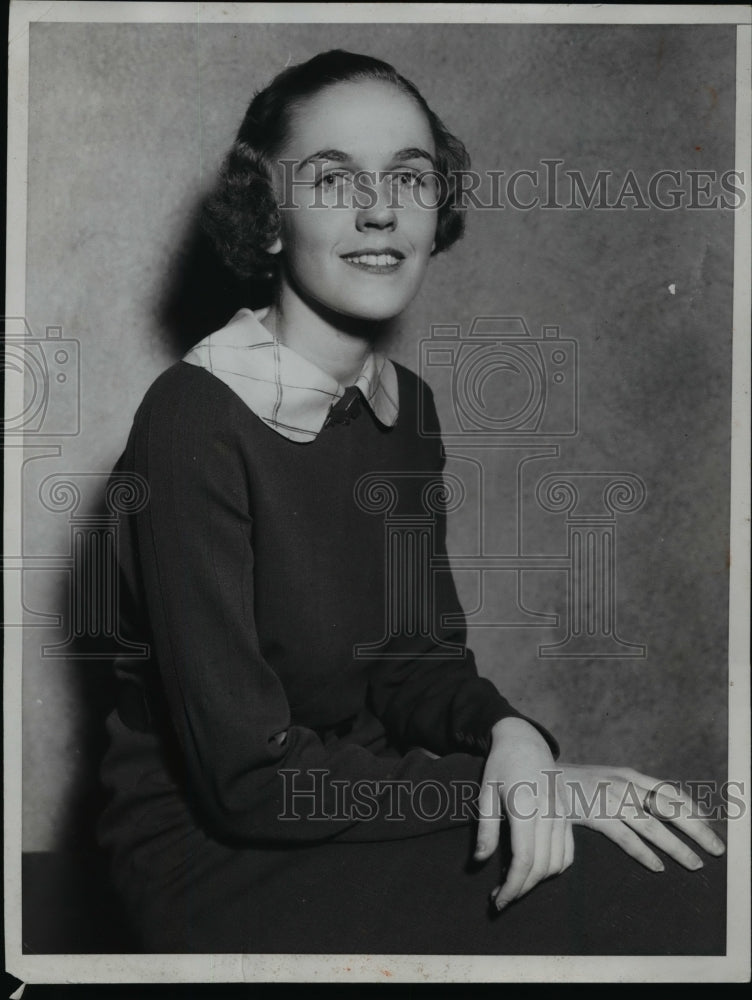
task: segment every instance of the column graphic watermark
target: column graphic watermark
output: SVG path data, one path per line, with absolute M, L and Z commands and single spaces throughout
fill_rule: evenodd
M 618 636 L 616 571 L 617 565 L 617 515 L 635 512 L 643 505 L 646 494 L 645 484 L 634 474 L 582 473 L 550 473 L 537 484 L 536 497 L 543 510 L 566 513 L 567 533 L 566 570 L 567 574 L 566 637 L 560 642 L 541 645 L 538 650 L 541 656 L 600 658 L 627 657 L 646 657 L 645 644 L 624 641 Z
M 62 564 L 68 576 L 68 613 L 63 617 L 68 631 L 61 642 L 42 645 L 42 656 L 46 658 L 78 659 L 148 658 L 148 644 L 131 642 L 120 633 L 120 577 L 117 558 L 118 538 L 122 516 L 136 514 L 148 504 L 149 484 L 137 473 L 120 473 L 110 476 L 94 473 L 67 473 L 48 476 L 40 486 L 40 498 L 44 507 L 51 512 L 67 515 L 69 534 L 69 551 Z M 96 479 L 104 481 L 104 511 L 92 513 L 83 509 L 81 482 L 90 483 Z
M 578 341 L 562 335 L 559 325 L 545 325 L 535 337 L 522 316 L 479 316 L 464 330 L 457 324 L 436 324 L 419 346 L 419 370 L 443 410 L 439 424 L 431 396 L 424 396 L 419 415 L 419 434 L 443 441 L 447 468 L 442 475 L 449 502 L 438 508 L 424 502 L 411 523 L 400 510 L 400 487 L 409 481 L 406 473 L 379 473 L 379 503 L 372 502 L 376 479 L 366 475 L 355 487 L 355 501 L 364 510 L 384 517 L 386 547 L 385 635 L 379 642 L 357 646 L 355 656 L 398 655 L 398 636 L 412 634 L 417 620 L 431 641 L 450 627 L 560 629 L 563 638 L 538 644 L 538 656 L 591 659 L 647 656 L 647 644 L 633 637 L 623 638 L 618 628 L 618 523 L 621 516 L 639 511 L 647 498 L 646 484 L 634 472 L 593 469 L 536 474 L 536 463 L 560 460 L 562 449 L 581 432 Z M 434 592 L 432 580 L 439 572 L 471 573 L 479 596 L 476 605 L 459 614 L 443 613 L 426 598 Z M 440 518 L 454 512 L 476 525 L 476 545 L 470 550 L 447 553 L 436 527 Z M 556 574 L 561 581 L 557 611 L 532 607 L 524 594 L 525 574 Z M 552 530 L 564 514 L 564 533 L 559 546 L 547 552 L 531 546 L 526 523 L 533 514 L 552 516 Z M 469 507 L 469 494 L 459 470 L 473 480 L 475 509 Z M 440 646 L 432 647 L 432 655 L 442 656 Z M 439 616 L 436 621 L 425 621 L 426 614 Z
M 464 656 L 464 646 L 445 640 L 440 633 L 440 625 L 435 613 L 435 594 L 438 517 L 460 508 L 465 496 L 463 484 L 456 476 L 396 472 L 389 474 L 369 474 L 361 478 L 356 485 L 355 498 L 361 509 L 370 514 L 383 516 L 386 567 L 384 599 L 385 627 L 383 636 L 375 642 L 355 646 L 355 658 L 401 658 L 405 655 L 399 640 L 419 637 L 429 641 L 423 657 L 444 659 Z M 400 502 L 401 488 L 407 484 L 420 495 L 417 509 L 404 509 Z

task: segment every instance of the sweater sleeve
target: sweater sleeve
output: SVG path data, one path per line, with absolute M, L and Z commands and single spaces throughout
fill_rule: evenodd
M 529 722 L 544 736 L 556 758 L 559 752 L 558 743 L 546 729 L 514 708 L 489 679 L 479 676 L 473 652 L 466 645 L 466 628 L 452 573 L 447 569 L 435 571 L 425 563 L 420 570 L 422 577 L 432 577 L 433 602 L 430 633 L 403 639 L 403 649 L 412 644 L 413 655 L 383 661 L 372 671 L 370 685 L 370 704 L 397 746 L 419 745 L 441 755 L 458 751 L 486 756 L 490 748 L 492 726 L 505 717 L 517 717 Z M 440 428 L 432 393 L 425 382 L 418 380 L 418 391 L 423 394 L 422 412 L 425 425 L 438 435 Z M 435 515 L 435 546 L 432 555 L 442 561 L 446 559 L 446 515 L 439 510 Z M 444 470 L 444 453 L 438 437 L 433 437 L 437 447 L 437 474 Z M 459 623 L 447 627 L 445 619 Z
M 400 757 L 381 757 L 356 744 L 324 744 L 313 730 L 291 723 L 291 712 L 281 681 L 264 657 L 254 622 L 254 579 L 253 526 L 247 471 L 241 457 L 237 423 L 227 418 L 227 396 L 211 391 L 210 380 L 171 370 L 154 384 L 137 413 L 121 467 L 140 474 L 148 485 L 149 503 L 132 517 L 127 534 L 134 537 L 137 585 L 148 621 L 145 627 L 159 671 L 172 728 L 178 741 L 187 792 L 207 829 L 217 836 L 235 841 L 318 841 L 332 838 L 368 840 L 399 839 L 469 822 L 468 803 L 478 798 L 468 789 L 482 779 L 483 759 L 466 753 L 450 753 L 435 760 L 416 747 Z M 427 783 L 440 792 L 441 808 L 411 809 L 411 791 Z M 472 681 L 476 698 L 484 686 Z

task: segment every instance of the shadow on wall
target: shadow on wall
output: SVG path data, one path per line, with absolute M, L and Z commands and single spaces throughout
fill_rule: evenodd
M 271 292 L 268 284 L 262 283 L 242 282 L 223 264 L 202 227 L 201 222 L 204 204 L 203 199 L 195 207 L 173 260 L 168 268 L 166 279 L 157 306 L 157 319 L 165 331 L 169 346 L 180 356 L 210 333 L 224 326 L 240 307 L 259 309 L 271 302 Z
M 98 559 L 97 550 L 102 536 L 96 528 L 84 532 L 81 546 L 76 552 L 72 573 L 68 578 L 63 607 L 70 609 L 69 654 L 73 669 L 71 679 L 75 704 L 79 707 L 74 738 L 80 757 L 64 806 L 59 834 L 60 849 L 93 851 L 97 849 L 95 832 L 96 822 L 105 802 L 104 791 L 99 782 L 98 770 L 107 745 L 105 720 L 115 706 L 114 654 L 107 655 L 105 630 L 99 614 L 108 598 L 92 570 Z M 91 506 L 91 517 L 107 521 L 109 513 L 101 488 Z
M 77 709 L 71 743 L 76 749 L 75 766 L 64 795 L 54 852 L 25 852 L 22 869 L 22 936 L 24 953 L 38 954 L 131 952 L 138 949 L 136 938 L 108 880 L 108 859 L 97 845 L 96 826 L 107 797 L 99 778 L 99 770 L 108 742 L 105 723 L 116 702 L 113 666 L 117 633 L 113 612 L 117 589 L 113 584 L 116 525 L 103 488 L 96 495 L 80 525 L 75 528 L 74 563 L 66 581 L 62 607 L 67 609 L 67 636 L 47 654 L 64 658 L 70 666 L 70 692 Z

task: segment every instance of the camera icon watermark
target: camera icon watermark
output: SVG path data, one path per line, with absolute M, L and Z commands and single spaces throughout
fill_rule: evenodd
M 516 436 L 570 437 L 577 434 L 579 421 L 577 363 L 577 341 L 560 337 L 559 326 L 543 326 L 540 338 L 533 338 L 523 317 L 488 316 L 475 318 L 466 334 L 456 325 L 432 325 L 431 336 L 420 343 L 419 374 L 434 387 L 437 394 L 452 401 L 451 413 L 441 432 L 421 413 L 421 432 L 427 436 L 441 436 L 448 442 L 474 434 L 486 438 Z
M 76 436 L 80 431 L 80 344 L 76 339 L 64 337 L 62 326 L 47 326 L 44 337 L 36 337 L 25 317 L 4 317 L 5 339 L 3 351 L 3 369 L 6 397 L 6 407 L 2 424 L 5 437 L 24 436 Z

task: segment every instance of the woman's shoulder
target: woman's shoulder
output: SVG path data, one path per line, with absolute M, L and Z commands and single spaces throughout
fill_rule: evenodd
M 400 406 L 403 400 L 424 405 L 433 405 L 433 393 L 427 382 L 419 375 L 411 369 L 392 359 L 392 363 L 396 372 L 400 396 Z
M 158 375 L 147 389 L 133 416 L 127 446 L 138 448 L 143 445 L 175 455 L 189 445 L 195 449 L 214 447 L 217 441 L 232 442 L 238 447 L 242 447 L 242 442 L 250 443 L 254 438 L 254 428 L 249 425 L 250 412 L 221 380 L 207 371 L 179 359 Z
M 431 436 L 439 432 L 438 420 L 433 393 L 428 383 L 417 373 L 401 364 L 393 361 L 398 381 L 400 418 L 402 422 L 408 421 L 415 424 L 421 434 L 427 433 Z
M 214 417 L 226 416 L 235 412 L 235 395 L 223 382 L 209 371 L 180 359 L 159 374 L 147 389 L 138 409 L 138 414 L 151 413 L 167 410 L 173 412 L 177 409 L 186 410 L 203 419 Z

